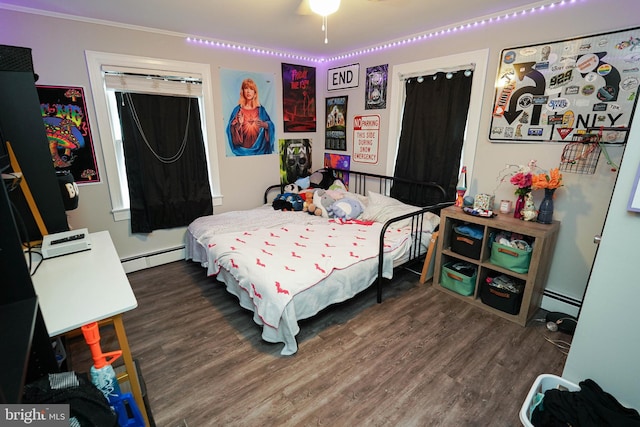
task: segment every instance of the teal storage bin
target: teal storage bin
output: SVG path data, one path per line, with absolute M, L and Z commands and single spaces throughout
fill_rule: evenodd
M 518 273 L 524 274 L 528 272 L 531 259 L 531 251 L 522 250 L 501 244 L 493 241 L 491 251 L 490 262 L 496 265 Z
M 477 273 L 477 268 L 471 264 L 458 261 L 443 264 L 440 281 L 441 286 L 462 295 L 467 296 L 473 295 L 475 288 Z

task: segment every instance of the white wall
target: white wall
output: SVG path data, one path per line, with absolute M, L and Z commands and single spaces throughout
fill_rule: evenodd
M 617 0 L 614 8 L 608 0 L 587 0 L 528 16 L 515 18 L 474 29 L 443 35 L 426 42 L 347 59 L 343 63 L 313 64 L 317 69 L 318 115 L 324 114 L 325 76 L 328 67 L 360 63 L 360 87 L 329 93 L 349 96 L 348 123 L 354 115 L 375 113 L 381 115 L 380 160 L 376 165 L 353 163 L 351 168 L 379 173 L 386 173 L 387 142 L 398 135 L 389 135 L 391 110 L 364 110 L 364 71 L 369 67 L 384 64 L 394 65 L 474 51 L 488 49 L 490 59 L 484 93 L 475 160 L 468 193 L 495 192 L 496 200 L 515 198 L 510 184 L 497 187 L 496 177 L 506 163 L 523 164 L 534 158 L 542 168 L 551 168 L 558 164 L 563 144 L 491 144 L 488 137 L 494 90 L 494 76 L 498 68 L 498 57 L 502 49 L 551 41 L 633 27 L 637 24 L 637 0 Z M 280 74 L 281 59 L 189 44 L 182 38 L 166 34 L 146 32 L 14 12 L 0 9 L 0 26 L 3 30 L 3 44 L 32 47 L 36 72 L 41 76 L 39 83 L 78 85 L 86 88 L 92 126 L 97 127 L 83 51 L 90 50 L 208 63 L 213 71 L 214 100 L 220 100 L 219 69 L 223 68 Z M 592 242 L 593 236 L 600 233 L 615 175 L 600 167 L 595 176 L 565 174 L 566 187 L 559 191 L 556 201 L 556 218 L 563 222 L 547 288 L 578 300 L 582 297 L 596 249 Z M 108 229 L 122 259 L 178 246 L 183 243 L 184 228 L 156 231 L 148 235 L 130 235 L 128 221 L 114 222 L 110 213 L 109 194 L 104 180 L 101 184 L 81 186 L 80 207 L 71 213 L 70 220 L 74 227 L 87 227 L 93 231 Z M 226 158 L 224 151 L 224 118 L 220 116 L 217 125 L 223 205 L 217 212 L 247 208 L 259 204 L 265 183 L 278 181 L 278 159 L 277 155 L 234 158 Z M 308 137 L 314 139 L 313 162 L 315 167 L 322 165 L 323 133 L 283 135 L 280 110 L 274 118 L 279 138 Z M 104 172 L 100 141 L 95 128 L 93 133 L 99 169 Z M 223 110 L 219 101 L 215 101 L 216 114 Z M 389 87 L 388 100 L 397 88 Z M 352 136 L 347 131 L 349 151 Z M 615 161 L 621 152 L 612 152 Z M 275 93 L 283 93 L 279 86 Z
M 584 379 L 591 378 L 625 405 L 640 410 L 640 342 L 638 338 L 640 287 L 638 283 L 637 250 L 640 239 L 640 214 L 627 211 L 627 203 L 632 192 L 633 182 L 640 163 L 640 128 L 635 126 L 630 137 L 631 142 L 626 150 L 598 251 L 571 347 L 563 373 L 563 377 L 577 384 Z

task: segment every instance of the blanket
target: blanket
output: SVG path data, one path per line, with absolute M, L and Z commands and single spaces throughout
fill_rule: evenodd
M 214 275 L 224 268 L 238 281 L 240 287 L 249 294 L 255 307 L 255 311 L 265 324 L 277 328 L 285 308 L 295 295 L 328 278 L 334 271 L 344 269 L 360 261 L 377 257 L 380 234 L 382 223 L 355 223 L 325 222 L 310 224 L 292 224 L 274 228 L 263 228 L 240 232 L 206 236 L 199 242 L 207 246 L 209 273 Z M 410 244 L 409 233 L 400 229 L 388 229 L 385 236 L 385 254 Z

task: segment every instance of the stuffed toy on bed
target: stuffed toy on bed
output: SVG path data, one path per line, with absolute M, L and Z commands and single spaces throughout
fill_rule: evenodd
M 334 202 L 327 210 L 330 217 L 346 220 L 350 220 L 357 219 L 362 213 L 364 209 L 361 203 L 357 199 L 346 197 L 341 199 Z
M 303 205 L 304 201 L 298 194 L 292 193 L 283 193 L 276 196 L 272 202 L 272 206 L 274 210 L 292 211 L 300 211 L 303 209 Z
M 313 215 L 320 216 L 327 218 L 331 217 L 329 214 L 328 209 L 336 200 L 326 191 L 321 189 L 317 189 L 313 194 L 313 198 L 311 202 L 307 201 L 307 212 Z

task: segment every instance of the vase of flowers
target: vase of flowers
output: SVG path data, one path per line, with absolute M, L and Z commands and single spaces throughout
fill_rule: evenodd
M 511 176 L 510 182 L 517 187 L 515 193 L 518 197 L 515 204 L 514 213 L 514 218 L 521 219 L 523 218 L 523 211 L 526 205 L 526 196 L 531 192 L 532 180 L 532 174 L 530 168 L 523 168 Z
M 532 176 L 532 189 L 545 189 L 545 194 L 540 206 L 537 219 L 538 223 L 551 224 L 553 220 L 554 204 L 553 200 L 556 189 L 562 186 L 562 175 L 557 168 L 551 170 L 548 174 L 544 173 Z

